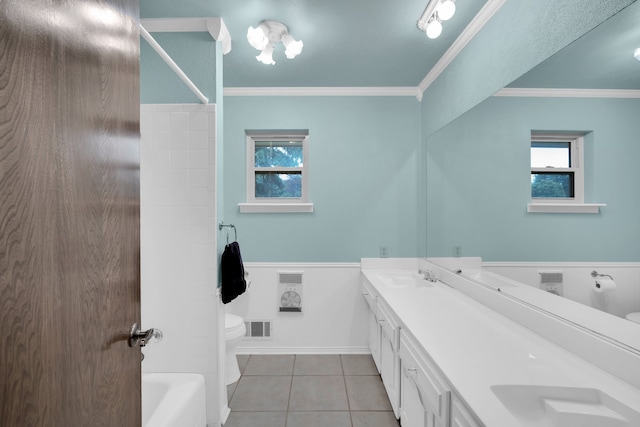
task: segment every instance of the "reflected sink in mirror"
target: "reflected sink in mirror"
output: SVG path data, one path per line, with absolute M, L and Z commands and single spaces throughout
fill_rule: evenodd
M 395 289 L 408 289 L 415 288 L 434 287 L 431 283 L 418 274 L 410 271 L 395 270 L 391 271 L 377 272 L 376 275 L 387 287 Z
M 490 388 L 505 407 L 525 426 L 552 427 L 635 427 L 640 426 L 640 413 L 597 389 L 587 388 L 523 385 L 495 385 Z

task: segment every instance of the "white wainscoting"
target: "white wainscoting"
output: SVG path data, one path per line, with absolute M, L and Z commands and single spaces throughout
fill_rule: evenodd
M 252 263 L 246 262 L 244 267 L 248 273 L 247 281 L 250 290 L 225 306 L 227 312 L 239 315 L 246 321 L 270 321 L 272 326 L 271 338 L 253 338 L 247 337 L 236 347 L 239 354 L 369 354 L 368 337 L 367 306 L 360 292 L 360 263 Z M 302 313 L 279 312 L 278 271 L 303 271 Z
M 534 287 L 540 287 L 540 278 L 539 271 L 563 271 L 563 296 L 569 299 L 611 314 L 624 318 L 629 312 L 640 312 L 640 263 L 627 263 L 597 262 L 591 263 L 579 262 L 570 263 L 516 262 L 485 262 L 482 266 L 488 270 Z M 594 292 L 595 280 L 590 274 L 594 270 L 601 274 L 606 274 L 612 276 L 616 284 L 616 290 L 600 293 Z

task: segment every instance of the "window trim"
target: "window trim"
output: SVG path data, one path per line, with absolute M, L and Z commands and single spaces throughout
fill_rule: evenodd
M 238 204 L 241 213 L 286 213 L 313 212 L 313 203 L 309 203 L 308 186 L 309 164 L 309 139 L 308 130 L 262 131 L 254 131 L 246 130 L 246 202 Z M 284 140 L 302 141 L 303 161 L 303 166 L 293 168 L 289 167 L 275 168 L 269 168 L 270 171 L 301 172 L 301 198 L 255 198 L 255 176 L 256 172 L 264 171 L 264 168 L 255 167 L 255 143 L 261 141 Z
M 584 198 L 585 186 L 584 179 L 585 175 L 584 166 L 584 134 L 566 133 L 542 133 L 532 132 L 529 147 L 529 152 L 531 149 L 531 145 L 534 141 L 549 142 L 571 142 L 570 150 L 571 152 L 571 167 L 567 168 L 535 168 L 530 166 L 530 174 L 536 172 L 542 173 L 547 172 L 573 172 L 574 197 L 570 198 L 535 198 L 531 197 L 531 185 L 529 185 L 529 195 L 530 201 L 527 205 L 527 212 L 532 213 L 600 213 L 600 207 L 606 206 L 606 204 L 596 203 L 585 203 Z
M 582 135 L 542 134 L 531 133 L 531 145 L 534 141 L 545 142 L 570 142 L 570 167 L 566 168 L 535 167 L 531 167 L 531 173 L 573 173 L 573 190 L 574 196 L 569 198 L 531 198 L 533 203 L 574 204 L 584 204 L 584 156 L 583 152 L 584 142 L 584 138 Z

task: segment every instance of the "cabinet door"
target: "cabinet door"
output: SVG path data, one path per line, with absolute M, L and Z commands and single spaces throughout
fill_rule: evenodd
M 460 401 L 458 397 L 454 394 L 451 400 L 451 427 L 479 427 L 481 426 L 475 419 L 471 414 L 464 404 Z
M 400 392 L 400 362 L 398 353 L 399 325 L 397 321 L 388 308 L 379 302 L 377 310 L 381 333 L 380 338 L 380 373 L 395 416 L 399 418 Z
M 369 345 L 371 352 L 371 354 L 377 369 L 380 373 L 380 328 L 376 317 L 374 312 L 370 310 L 369 313 Z
M 411 378 L 412 372 L 403 368 L 401 380 L 401 398 L 400 415 L 402 427 L 426 427 L 427 415 L 425 406 L 419 389 L 416 382 Z
M 362 295 L 366 302 L 369 308 L 369 346 L 371 354 L 377 369 L 380 373 L 380 334 L 381 332 L 376 313 L 377 307 L 377 298 L 376 294 L 363 278 L 362 285 Z

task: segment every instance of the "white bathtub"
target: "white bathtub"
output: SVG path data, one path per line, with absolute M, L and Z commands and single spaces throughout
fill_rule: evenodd
M 142 427 L 206 427 L 206 414 L 205 383 L 203 375 L 187 373 L 142 373 Z

